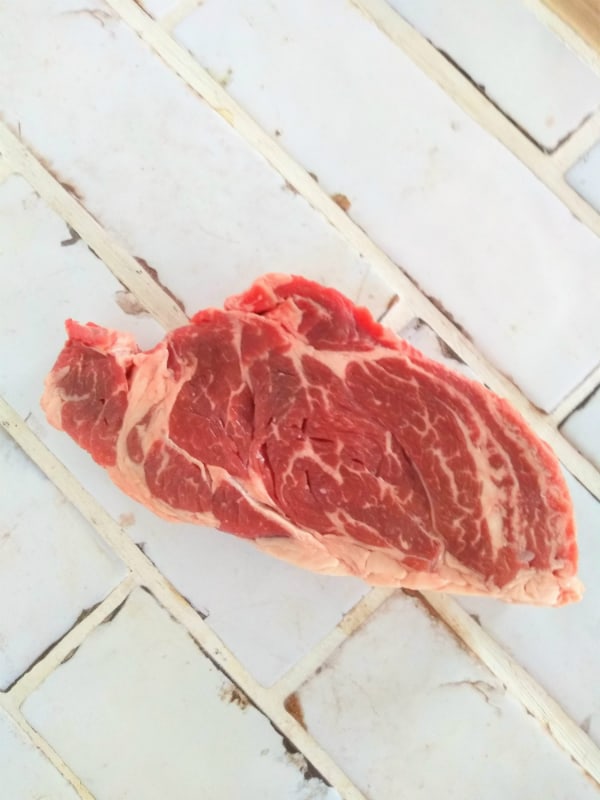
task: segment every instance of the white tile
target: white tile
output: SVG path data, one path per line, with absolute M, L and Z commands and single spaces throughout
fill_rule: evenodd
M 180 42 L 217 76 L 229 75 L 228 90 L 277 139 L 283 147 L 315 174 L 328 193 L 344 192 L 352 203 L 349 213 L 428 293 L 439 299 L 472 336 L 476 345 L 538 405 L 550 410 L 600 361 L 600 321 L 594 299 L 600 286 L 600 243 L 529 170 L 467 115 L 394 44 L 346 0 L 292 2 L 257 0 L 250 9 L 242 0 L 207 0 L 174 31 Z
M 443 0 L 390 0 L 390 4 L 410 23 L 439 49 L 445 51 L 477 84 L 482 85 L 487 96 L 543 146 L 551 150 L 584 120 L 588 114 L 600 105 L 600 78 L 520 0 L 459 0 L 449 4 Z
M 317 777 L 305 778 L 298 759 L 286 752 L 282 739 L 269 722 L 203 654 L 183 628 L 173 621 L 149 594 L 140 589 L 135 591 L 115 618 L 92 633 L 70 660 L 61 666 L 24 702 L 23 713 L 31 724 L 40 731 L 83 780 L 97 800 L 114 800 L 118 797 L 138 797 L 150 800 L 176 796 L 178 800 L 196 800 L 200 797 L 310 800 L 339 798 L 338 794 Z
M 93 320 L 109 326 L 133 331 L 142 346 L 152 347 L 163 334 L 159 326 L 146 316 L 125 315 L 117 303 L 123 288 L 82 241 L 65 245 L 73 237 L 64 222 L 46 207 L 37 194 L 31 190 L 22 178 L 13 176 L 0 186 L 0 273 L 2 277 L 2 313 L 0 317 L 0 392 L 24 417 L 29 413 L 39 414 L 39 402 L 45 377 L 50 370 L 65 339 L 64 322 L 67 317 L 75 317 L 82 321 Z
M 37 748 L 33 746 L 8 716 L 0 709 L 0 774 L 2 778 L 2 794 L 9 800 L 77 800 L 78 794 L 45 758 Z
M 495 678 L 458 645 L 442 624 L 431 619 L 414 598 L 398 594 L 375 614 L 300 691 L 299 697 L 308 729 L 370 800 L 410 797 L 432 800 L 504 800 L 508 798 L 544 797 L 548 800 L 598 798 L 598 789 L 545 732 L 505 691 Z
M 600 213 L 600 142 L 598 142 L 578 161 L 573 165 L 566 175 L 567 182 L 591 205 Z
M 597 389 L 582 405 L 573 412 L 561 427 L 562 434 L 585 456 L 600 469 L 600 389 Z
M 600 652 L 598 646 L 600 627 L 600 585 L 598 581 L 598 566 L 600 562 L 600 503 L 569 475 L 565 474 L 574 501 L 580 549 L 580 561 L 579 574 L 585 586 L 585 593 L 580 603 L 557 609 L 549 609 L 507 605 L 479 598 L 475 599 L 457 598 L 470 613 L 475 614 L 485 628 L 513 654 L 518 662 L 524 666 L 595 740 L 600 746 L 600 695 L 598 689 L 598 676 L 600 672 Z
M 99 22 L 90 14 L 64 13 L 79 0 L 24 0 L 17 9 L 10 6 L 0 12 L 0 24 L 5 40 L 0 56 L 0 104 L 9 123 L 20 128 L 24 140 L 50 161 L 56 173 L 79 191 L 87 208 L 137 256 L 145 259 L 183 302 L 189 312 L 222 302 L 227 295 L 238 293 L 263 272 L 295 272 L 328 282 L 364 303 L 370 293 L 376 295 L 371 304 L 377 313 L 385 307 L 391 292 L 368 275 L 369 266 L 342 241 L 341 237 L 213 111 L 166 66 L 125 24 L 110 17 Z M 105 9 L 98 0 L 86 4 L 91 10 Z
M 4 432 L 0 430 L 0 471 L 5 489 L 0 512 L 0 690 L 6 690 L 45 649 L 62 636 L 75 622 L 82 611 L 102 600 L 125 575 L 125 569 L 85 521 Z

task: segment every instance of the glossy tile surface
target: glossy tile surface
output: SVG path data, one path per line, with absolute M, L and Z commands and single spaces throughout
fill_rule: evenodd
M 390 0 L 390 4 L 424 36 L 453 59 L 482 89 L 489 98 L 545 148 L 553 149 L 579 125 L 587 115 L 600 106 L 600 77 L 586 64 L 520 0 L 459 0 L 450 4 L 437 0 Z
M 65 800 L 77 800 L 78 796 L 76 792 L 45 758 L 36 747 L 31 744 L 7 715 L 0 709 L 0 774 L 2 778 L 2 790 L 7 800 Z
M 600 321 L 589 287 L 599 283 L 600 242 L 513 155 L 481 128 L 355 7 L 345 0 L 292 2 L 260 0 L 250 8 L 240 0 L 207 0 L 174 30 L 177 38 L 220 80 L 226 75 L 227 89 L 288 152 L 317 176 L 326 193 L 343 193 L 351 203 L 347 213 L 430 295 L 437 299 L 471 335 L 477 347 L 539 407 L 550 410 L 600 362 Z
M 200 797 L 308 800 L 337 800 L 340 795 L 317 778 L 304 776 L 301 764 L 285 749 L 281 737 L 264 716 L 248 702 L 244 694 L 213 666 L 186 632 L 145 591 L 137 589 L 114 618 L 94 632 L 69 661 L 61 666 L 24 704 L 23 713 L 85 781 L 97 800 L 113 800 L 117 797 L 142 797 L 146 800 L 163 800 L 170 795 L 182 800 L 196 800 Z
M 101 601 L 126 574 L 125 567 L 104 545 L 95 532 L 5 433 L 0 430 L 0 473 L 5 481 L 10 478 L 10 490 L 4 492 L 0 510 L 0 690 L 5 690 L 50 646 L 74 624 L 82 611 Z
M 542 737 L 538 726 L 513 699 L 507 696 L 501 684 L 458 645 L 442 624 L 430 618 L 414 598 L 400 594 L 386 604 L 319 671 L 298 693 L 308 731 L 333 755 L 370 800 L 405 796 L 439 800 L 464 800 L 484 797 L 494 800 L 515 797 L 543 796 L 549 800 L 562 800 L 566 797 L 597 798 L 597 790 L 583 774 L 573 770 L 570 760 Z

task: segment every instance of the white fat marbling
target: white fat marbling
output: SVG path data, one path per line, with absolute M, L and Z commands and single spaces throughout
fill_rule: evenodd
M 600 389 L 597 389 L 584 404 L 572 413 L 561 427 L 562 434 L 585 456 L 600 469 Z
M 307 728 L 370 800 L 406 797 L 439 800 L 504 800 L 508 797 L 527 798 L 597 800 L 597 789 L 569 758 L 484 667 L 459 646 L 442 624 L 431 619 L 416 600 L 400 593 L 377 612 L 300 690 L 299 697 Z
M 439 49 L 445 51 L 478 84 L 483 85 L 486 95 L 545 148 L 552 149 L 600 105 L 600 77 L 586 64 L 520 0 L 455 0 L 451 3 L 440 0 L 390 0 L 390 4 L 410 23 Z
M 305 778 L 299 759 L 286 751 L 281 737 L 269 722 L 206 657 L 187 633 L 141 588 L 133 593 L 113 620 L 95 630 L 70 660 L 62 665 L 26 700 L 22 708 L 26 719 L 43 735 L 82 779 L 97 800 L 133 797 L 148 800 L 214 798 L 258 798 L 265 800 L 339 800 L 339 795 L 318 778 Z
M 574 502 L 580 550 L 579 575 L 585 586 L 584 598 L 578 603 L 559 608 L 539 608 L 507 605 L 480 598 L 456 598 L 470 613 L 476 615 L 483 627 L 508 649 L 513 655 L 547 690 L 572 717 L 600 744 L 600 695 L 598 691 L 598 676 L 600 672 L 600 651 L 598 645 L 600 626 L 600 584 L 598 580 L 600 557 L 600 504 L 576 481 L 566 472 L 566 477 Z
M 101 601 L 126 574 L 125 568 L 86 522 L 53 485 L 32 463 L 5 432 L 0 430 L 0 473 L 4 487 L 0 515 L 0 690 L 5 690 L 54 642 L 66 633 L 83 610 Z
M 598 142 L 578 161 L 569 170 L 566 175 L 567 182 L 591 205 L 600 213 L 600 142 Z
M 17 727 L 18 726 L 0 709 L 0 773 L 2 784 L 2 795 L 8 800 L 76 800 L 79 796 L 76 792 Z
M 49 161 L 58 176 L 78 190 L 86 207 L 136 256 L 144 258 L 191 313 L 242 291 L 263 272 L 300 273 L 338 288 L 354 300 L 370 305 L 377 315 L 385 308 L 391 293 L 356 252 L 258 155 L 99 0 L 87 2 L 88 10 L 103 12 L 100 20 L 92 14 L 73 13 L 80 0 L 23 0 L 18 7 L 9 6 L 0 10 L 0 27 L 4 36 L 0 57 L 0 104 L 7 122 L 20 130 L 24 141 Z
M 427 293 L 439 299 L 472 336 L 476 345 L 500 370 L 511 376 L 533 402 L 549 411 L 600 362 L 600 319 L 595 298 L 600 290 L 600 239 L 582 225 L 542 183 L 492 136 L 483 130 L 348 0 L 289 2 L 282 0 L 258 0 L 250 6 L 242 0 L 207 0 L 175 29 L 175 36 L 217 77 L 228 76 L 227 89 L 255 119 L 318 179 L 328 193 L 344 192 L 352 203 L 348 213 Z

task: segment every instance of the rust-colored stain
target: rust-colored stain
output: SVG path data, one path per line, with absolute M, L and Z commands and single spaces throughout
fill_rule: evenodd
M 295 692 L 288 696 L 284 703 L 285 710 L 306 730 L 307 730 L 303 709 L 299 697 Z
M 331 199 L 344 211 L 347 213 L 351 206 L 351 202 L 345 194 L 341 193 L 336 193 L 331 195 Z
M 137 315 L 146 314 L 147 311 L 134 295 L 129 290 L 120 290 L 115 293 L 115 299 L 120 308 L 127 314 L 132 315 Z
M 390 298 L 384 309 L 377 319 L 380 324 L 384 318 L 399 301 L 399 295 L 394 293 Z
M 142 257 L 135 256 L 135 259 L 138 263 L 177 305 L 186 314 L 183 301 L 179 298 L 166 286 L 162 282 L 159 277 L 157 270 L 148 264 L 148 262 Z
M 243 710 L 247 708 L 250 704 L 250 700 L 238 687 L 231 683 L 229 686 L 224 686 L 219 695 L 221 700 L 236 705 Z
M 472 337 L 460 323 L 456 319 L 452 313 L 447 309 L 439 299 L 423 291 L 421 287 L 417 283 L 417 287 L 437 309 L 439 311 L 460 331 L 467 340 L 472 341 Z

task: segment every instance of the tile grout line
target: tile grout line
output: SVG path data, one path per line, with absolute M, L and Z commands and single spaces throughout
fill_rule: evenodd
M 567 23 L 547 5 L 541 0 L 522 0 L 532 11 L 536 16 L 540 20 L 589 66 L 600 75 L 600 54 L 590 45 Z
M 12 701 L 5 695 L 0 694 L 0 706 L 18 727 L 21 732 L 50 763 L 71 786 L 81 800 L 96 800 L 80 779 L 47 741 L 32 727 Z
M 431 43 L 388 4 L 387 0 L 349 0 L 352 4 L 368 18 L 426 74 L 433 80 L 470 116 L 509 150 L 568 208 L 579 221 L 600 236 L 600 214 L 577 193 L 564 179 L 563 172 L 549 154 L 531 140 Z M 583 133 L 581 139 L 576 138 L 570 149 L 572 153 L 583 138 Z
M 101 625 L 110 614 L 127 598 L 130 593 L 138 584 L 134 577 L 130 573 L 88 614 L 57 641 L 45 655 L 25 672 L 5 694 L 18 710 L 26 698 L 30 694 L 58 667 L 72 656 L 88 635 Z
M 65 466 L 53 455 L 5 400 L 0 397 L 0 424 L 121 558 L 141 584 L 149 589 L 158 601 L 188 632 L 200 645 L 203 650 L 252 700 L 257 706 L 292 742 L 337 789 L 344 787 L 345 800 L 365 800 L 338 765 L 318 744 L 299 722 L 282 707 L 281 694 L 287 688 L 284 679 L 271 690 L 263 687 L 251 676 L 186 600 L 175 589 L 98 502 L 83 488 Z M 600 750 L 559 705 L 515 660 L 450 597 L 424 592 L 420 594 L 452 631 L 456 634 L 542 725 L 546 726 L 553 737 L 596 781 L 600 782 Z M 340 623 L 345 638 L 369 617 L 393 593 L 385 588 L 381 591 L 375 589 L 348 614 L 350 618 L 346 628 Z M 321 665 L 314 660 L 313 673 Z M 10 697 L 3 701 L 10 707 Z
M 530 674 L 457 603 L 450 597 L 432 592 L 420 592 L 425 601 L 456 635 L 504 685 L 510 692 L 542 726 L 546 727 L 553 738 L 596 783 L 600 784 L 600 749 L 582 729 Z
M 476 348 L 420 290 L 409 277 L 330 197 L 310 176 L 308 172 L 299 164 L 256 123 L 198 63 L 191 54 L 177 43 L 132 0 L 105 0 L 108 4 L 166 63 L 184 81 L 195 91 L 298 191 L 306 201 L 328 221 L 349 244 L 361 253 L 375 271 L 392 289 L 402 296 L 417 316 L 424 320 L 494 391 L 508 398 L 536 432 L 551 444 L 565 465 L 595 496 L 600 498 L 600 472 L 559 433 L 547 414 L 534 407 L 508 378 L 486 360 Z M 74 213 L 72 226 L 77 230 L 77 221 Z M 106 257 L 111 258 L 110 248 L 105 248 Z M 596 216 L 600 233 L 600 214 Z M 580 202 L 589 207 L 573 192 Z M 42 188 L 49 190 L 42 181 Z
M 187 318 L 171 297 L 166 294 L 133 256 L 109 235 L 97 221 L 72 194 L 67 191 L 22 142 L 4 123 L 0 122 L 0 150 L 14 171 L 20 174 L 44 200 L 48 206 L 57 212 L 83 239 L 105 264 L 121 284 L 128 287 L 144 307 L 164 327 L 169 329 L 187 324 Z
M 282 706 L 278 697 L 262 686 L 253 678 L 189 603 L 178 592 L 108 513 L 77 480 L 72 474 L 30 429 L 24 421 L 4 399 L 0 397 L 0 424 L 30 458 L 47 476 L 108 544 L 129 568 L 139 584 L 149 589 L 156 599 L 176 621 L 180 623 L 221 671 L 241 688 L 256 705 L 333 786 L 343 793 L 344 800 L 366 800 L 344 772 L 310 735 Z M 8 697 L 4 702 L 12 709 L 11 701 Z
M 323 665 L 336 650 L 384 604 L 397 590 L 389 587 L 374 587 L 364 596 L 346 613 L 335 627 L 303 657 L 295 664 L 274 684 L 270 688 L 271 692 L 278 695 L 282 703 L 288 697 L 299 689 L 315 672 L 315 667 Z
M 577 408 L 582 403 L 600 386 L 600 363 L 594 370 L 559 403 L 551 413 L 550 417 L 558 428 Z
M 9 162 L 6 158 L 0 158 L 0 185 L 13 174 L 13 170 Z
M 600 142 L 600 109 L 598 109 L 587 118 L 576 131 L 575 131 L 554 151 L 548 156 L 559 171 L 566 175 L 569 169 L 593 147 L 596 143 Z
M 156 20 L 161 27 L 168 31 L 172 30 L 187 16 L 197 9 L 204 0 L 181 0 L 177 5 L 164 15 Z

